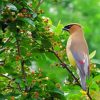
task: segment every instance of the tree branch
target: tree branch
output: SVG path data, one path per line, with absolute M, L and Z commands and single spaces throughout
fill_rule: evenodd
M 88 96 L 90 100 L 92 100 L 92 96 L 91 98 L 89 91 L 89 87 L 88 86 L 87 96 Z
M 24 78 L 25 86 L 26 84 L 25 91 L 28 91 L 27 83 L 25 70 L 24 65 L 24 61 L 22 57 L 21 56 L 20 43 L 20 41 L 17 36 L 16 38 L 17 50 L 18 56 L 21 57 L 20 62 L 21 62 L 21 66 L 22 76 Z M 18 32 L 17 35 L 19 35 Z
M 57 57 L 61 64 L 63 68 L 64 68 L 70 73 L 77 83 L 79 87 L 80 86 L 81 88 L 81 85 L 77 78 L 68 67 L 68 65 L 63 62 L 58 55 L 54 50 L 52 46 L 52 50 L 47 50 L 52 53 Z M 92 98 L 89 93 L 89 89 L 88 87 L 87 96 L 88 96 L 90 100 L 92 100 Z

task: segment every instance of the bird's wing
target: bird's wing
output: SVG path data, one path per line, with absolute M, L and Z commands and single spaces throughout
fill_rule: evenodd
M 71 49 L 71 52 L 74 58 L 79 69 L 83 74 L 88 75 L 89 74 L 88 69 L 89 65 L 88 56 L 86 53 L 81 51 L 77 48 L 75 49 Z
M 89 74 L 89 70 L 88 66 L 89 68 L 88 55 L 83 52 L 79 52 L 79 50 L 76 51 L 72 49 L 71 51 L 74 58 L 78 67 L 80 73 L 81 85 L 84 90 L 86 90 L 86 76 L 90 75 Z

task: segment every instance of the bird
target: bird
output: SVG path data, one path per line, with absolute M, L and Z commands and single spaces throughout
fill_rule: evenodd
M 86 81 L 87 78 L 89 78 L 89 62 L 90 64 L 89 59 L 89 53 L 88 46 L 86 40 L 84 36 L 84 33 L 81 25 L 77 23 L 73 23 L 69 24 L 65 26 L 64 26 L 63 30 L 68 31 L 70 35 L 67 42 L 66 49 L 67 56 L 69 61 L 72 66 L 77 66 L 78 70 L 79 70 L 80 82 L 82 88 L 85 92 L 87 90 Z

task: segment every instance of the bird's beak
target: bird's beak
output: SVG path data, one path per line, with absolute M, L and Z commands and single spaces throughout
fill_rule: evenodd
M 68 30 L 70 29 L 66 28 L 61 29 L 64 31 L 70 31 Z

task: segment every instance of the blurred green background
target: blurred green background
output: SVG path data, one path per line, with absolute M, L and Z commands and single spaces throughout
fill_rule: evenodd
M 44 15 L 52 19 L 54 25 L 57 25 L 60 20 L 63 25 L 66 25 L 70 23 L 78 23 L 82 25 L 84 30 L 85 36 L 88 43 L 89 49 L 89 51 L 90 53 L 95 50 L 97 51 L 95 58 L 95 59 L 99 59 L 100 55 L 100 21 L 99 23 L 100 19 L 100 0 L 45 0 L 41 6 L 41 7 L 44 11 Z
M 84 98 L 88 97 L 82 93 L 80 87 L 76 85 L 75 81 L 67 70 L 63 69 L 56 56 L 51 52 L 47 50 L 55 49 L 53 50 L 62 61 L 68 65 L 70 65 L 66 55 L 65 49 L 67 40 L 69 36 L 66 32 L 62 32 L 63 26 L 72 23 L 78 23 L 82 25 L 85 35 L 89 48 L 90 53 L 95 50 L 97 51 L 96 56 L 92 59 L 97 59 L 90 67 L 90 78 L 87 82 L 90 90 L 90 93 L 94 100 L 98 100 L 100 97 L 100 69 L 99 65 L 95 66 L 96 63 L 100 64 L 100 52 L 99 54 L 100 46 L 99 48 L 100 37 L 99 32 L 100 28 L 100 0 L 25 0 L 1 0 L 0 4 L 2 5 L 0 11 L 2 11 L 2 6 L 4 12 L 0 15 L 1 23 L 0 21 L 1 28 L 0 33 L 2 33 L 1 37 L 1 46 L 7 47 L 7 51 L 2 50 L 0 57 L 2 63 L 2 59 L 6 59 L 6 61 L 2 68 L 0 65 L 0 72 L 2 73 L 0 79 L 4 81 L 0 85 L 1 89 L 0 89 L 2 94 L 1 97 L 8 98 L 11 96 L 14 98 L 14 96 L 20 98 L 34 98 L 36 94 L 37 96 L 36 98 L 40 97 L 44 100 L 47 100 L 48 95 L 46 93 L 55 98 L 55 94 L 60 97 L 65 96 L 69 100 L 80 100 Z M 78 79 L 79 77 L 75 68 L 71 66 L 67 66 Z M 5 38 L 9 38 L 10 34 L 12 39 L 6 43 L 4 40 Z M 26 75 L 23 73 L 23 69 L 20 69 L 23 67 L 22 62 L 24 62 Z M 21 85 L 21 88 L 16 89 L 17 85 Z M 63 99 L 48 99 L 49 100 L 65 100 Z M 2 25 L 6 25 L 7 23 L 9 27 L 6 28 Z M 12 86 L 8 91 L 8 85 Z M 21 48 L 21 51 L 15 50 Z M 41 5 L 40 1 L 44 1 Z M 12 84 L 8 83 L 12 80 Z M 15 89 L 15 91 L 12 90 L 12 87 Z M 24 33 L 28 33 L 25 36 Z M 23 80 L 27 79 L 26 82 Z M 19 99 L 22 100 L 27 100 L 25 99 Z M 36 100 L 41 100 L 39 99 L 33 99 Z M 24 24 L 20 24 L 20 22 L 23 23 Z M 15 33 L 16 34 L 12 34 L 12 32 Z M 20 35 L 16 33 L 21 33 Z M 23 77 L 23 75 L 28 77 Z M 4 30 L 5 28 L 5 32 L 3 32 Z M 20 44 L 18 44 L 18 40 Z M 92 54 L 92 56 L 96 54 Z M 3 42 L 2 41 L 4 37 Z M 21 43 L 20 41 L 19 41 L 21 39 Z M 28 16 L 31 15 L 33 16 Z M 15 99 L 10 99 L 13 100 Z

